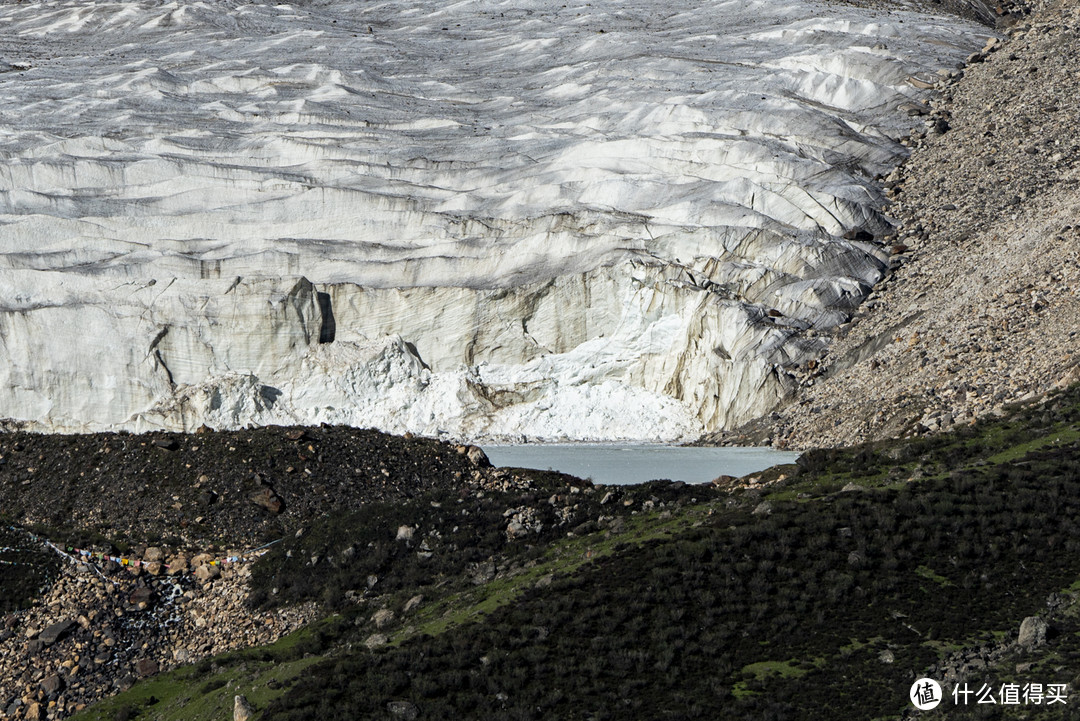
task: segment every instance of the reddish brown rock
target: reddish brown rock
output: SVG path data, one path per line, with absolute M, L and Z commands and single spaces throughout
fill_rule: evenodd
M 144 658 L 137 660 L 135 665 L 136 671 L 140 677 L 146 677 L 154 675 L 159 672 L 159 666 L 156 660 L 148 658 Z
M 251 495 L 250 500 L 257 505 L 262 507 L 271 513 L 276 514 L 280 513 L 283 509 L 283 501 L 271 488 L 266 487 Z

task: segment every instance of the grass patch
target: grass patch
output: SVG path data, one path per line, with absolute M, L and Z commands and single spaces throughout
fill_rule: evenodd
M 778 678 L 783 679 L 796 679 L 805 676 L 811 669 L 819 667 L 824 664 L 824 658 L 819 658 L 807 664 L 794 659 L 786 661 L 761 661 L 748 664 L 742 668 L 741 673 L 745 678 L 734 685 L 732 689 L 732 695 L 739 700 L 760 694 L 763 691 L 751 689 L 751 683 L 756 681 L 758 686 L 767 684 L 770 679 Z
M 915 574 L 922 578 L 932 581 L 941 586 L 946 586 L 951 585 L 949 579 L 936 573 L 932 569 L 922 564 L 915 569 Z
M 348 619 L 335 616 L 321 620 L 282 638 L 270 645 L 230 652 L 177 668 L 139 681 L 127 691 L 102 701 L 71 717 L 75 721 L 113 721 L 123 709 L 127 709 L 131 718 L 165 721 L 213 720 L 231 718 L 235 694 L 243 694 L 258 711 L 283 694 L 314 665 L 325 660 L 325 656 L 311 651 L 325 650 L 337 640 L 348 623 Z
M 1043 436 L 1013 445 L 983 459 L 983 463 L 991 465 L 1015 462 L 1021 460 L 1031 453 L 1061 445 L 1074 443 L 1080 439 L 1080 431 L 1070 425 L 1062 424 L 1057 427 L 1045 430 Z
M 628 517 L 617 532 L 607 530 L 561 540 L 552 544 L 538 561 L 529 568 L 507 577 L 498 578 L 479 587 L 447 595 L 421 609 L 413 623 L 391 636 L 391 644 L 399 645 L 408 638 L 421 635 L 435 636 L 455 627 L 477 621 L 501 607 L 511 603 L 548 577 L 573 575 L 583 567 L 619 553 L 622 549 L 670 538 L 713 514 L 713 505 L 704 503 L 684 508 L 678 515 L 661 512 L 644 513 Z

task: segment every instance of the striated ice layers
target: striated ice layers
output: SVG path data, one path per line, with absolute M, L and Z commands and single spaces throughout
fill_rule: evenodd
M 907 79 L 954 65 L 984 39 L 978 26 L 908 10 L 875 11 L 842 4 L 633 0 L 554 3 L 525 0 L 258 3 L 57 0 L 0 5 L 0 416 L 42 430 L 235 428 L 247 424 L 331 422 L 470 438 L 679 440 L 744 421 L 771 409 L 787 392 L 787 370 L 824 350 L 817 330 L 843 322 L 882 274 L 887 253 L 873 242 L 842 239 L 883 232 L 882 198 L 869 180 L 902 157 L 896 139 L 911 121 L 897 106 L 922 94 Z

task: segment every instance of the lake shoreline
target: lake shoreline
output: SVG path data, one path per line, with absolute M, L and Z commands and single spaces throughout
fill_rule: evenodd
M 494 466 L 544 468 L 588 479 L 599 485 L 627 485 L 662 479 L 697 484 L 711 483 L 720 476 L 741 477 L 778 465 L 795 462 L 799 454 L 763 448 L 673 446 L 662 444 L 595 443 L 590 444 L 486 445 L 482 447 Z

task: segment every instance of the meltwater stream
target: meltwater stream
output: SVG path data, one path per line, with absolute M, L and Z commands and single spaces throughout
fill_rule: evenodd
M 679 480 L 691 483 L 706 483 L 721 475 L 742 476 L 779 464 L 795 462 L 798 452 L 779 451 L 769 448 L 696 447 L 652 445 L 579 444 L 530 444 L 518 445 L 487 446 L 483 449 L 494 466 L 534 468 L 559 471 L 607 485 L 623 485 L 660 479 Z

